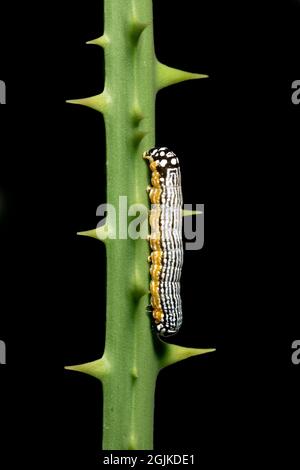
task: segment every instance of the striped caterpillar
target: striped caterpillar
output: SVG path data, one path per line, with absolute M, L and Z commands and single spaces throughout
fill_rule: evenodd
M 182 200 L 181 177 L 179 161 L 175 154 L 165 147 L 151 149 L 143 153 L 143 157 L 149 161 L 149 166 L 152 173 L 151 178 L 151 185 L 148 189 L 151 203 L 151 209 L 149 221 L 151 230 L 150 240 L 151 254 L 149 258 L 151 264 L 150 271 L 151 277 L 150 288 L 152 313 L 157 333 L 164 337 L 173 335 L 177 333 L 182 323 L 182 307 L 180 293 L 180 282 L 183 259 L 182 226 Z

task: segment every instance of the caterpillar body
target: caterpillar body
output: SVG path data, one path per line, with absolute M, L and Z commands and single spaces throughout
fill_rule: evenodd
M 151 277 L 150 288 L 152 313 L 157 333 L 164 337 L 176 334 L 181 326 L 182 322 L 182 306 L 180 294 L 180 282 L 183 259 L 182 226 L 182 200 L 181 175 L 179 161 L 175 154 L 165 147 L 151 149 L 143 153 L 143 158 L 148 159 L 151 172 L 151 186 L 149 186 L 149 196 L 151 203 L 151 208 L 149 221 L 151 231 L 150 240 L 151 254 L 149 258 L 151 262 L 150 273 Z

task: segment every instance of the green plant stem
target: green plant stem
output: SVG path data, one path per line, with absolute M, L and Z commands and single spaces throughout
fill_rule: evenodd
M 107 258 L 107 301 L 105 350 L 102 359 L 90 363 L 68 368 L 92 375 L 102 381 L 104 406 L 103 423 L 103 449 L 153 449 L 153 437 L 154 398 L 156 379 L 161 368 L 191 356 L 211 351 L 186 348 L 165 344 L 157 339 L 151 328 L 151 320 L 145 309 L 149 302 L 149 266 L 147 260 L 149 249 L 147 239 L 121 239 L 117 232 L 117 239 L 105 239 Z M 103 113 L 106 127 L 106 142 L 107 202 L 117 209 L 117 221 L 121 213 L 119 209 L 119 196 L 127 196 L 128 206 L 136 203 L 148 206 L 148 196 L 146 190 L 149 180 L 148 168 L 142 158 L 143 151 L 155 146 L 155 96 L 159 89 L 184 80 L 205 77 L 201 75 L 176 70 L 159 63 L 155 56 L 153 39 L 152 0 L 105 0 L 104 21 L 104 33 L 102 37 L 88 42 L 105 48 L 105 86 L 101 95 L 68 102 L 86 105 Z M 99 231 L 93 230 L 80 234 L 99 238 Z M 109 219 L 106 224 L 106 229 L 111 230 Z
M 107 242 L 107 313 L 105 355 L 111 367 L 103 382 L 104 409 L 103 422 L 103 449 L 152 449 L 154 397 L 155 385 L 158 369 L 149 319 L 145 311 L 148 301 L 149 279 L 147 258 L 149 250 L 147 240 L 115 239 Z M 154 115 L 155 87 L 153 75 L 153 64 L 154 60 L 152 22 L 152 6 L 150 0 L 141 0 L 134 2 L 130 0 L 107 0 L 105 4 L 105 35 L 110 40 L 105 50 L 105 61 L 106 71 L 105 90 L 111 98 L 109 109 L 105 116 L 107 156 L 107 201 L 116 208 L 119 206 L 119 196 L 126 195 L 128 199 L 128 204 L 139 203 L 149 206 L 146 190 L 149 178 L 147 168 L 141 157 L 143 150 L 154 145 L 155 140 Z M 138 39 L 136 29 L 138 22 L 149 23 Z M 140 120 L 138 114 L 144 114 L 144 119 Z

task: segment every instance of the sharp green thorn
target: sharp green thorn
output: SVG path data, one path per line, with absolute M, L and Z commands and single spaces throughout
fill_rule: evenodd
M 90 97 L 71 100 L 66 100 L 67 103 L 72 104 L 87 106 L 88 107 L 103 113 L 106 111 L 110 102 L 110 98 L 108 94 L 105 92 L 101 92 L 103 93 Z
M 77 235 L 82 236 L 84 236 L 94 238 L 100 240 L 105 243 L 108 240 L 109 236 L 109 229 L 107 224 L 106 224 L 104 225 L 103 225 L 94 229 L 86 231 L 77 232 Z
M 190 216 L 195 215 L 199 215 L 204 213 L 202 211 L 186 210 L 182 210 L 181 213 L 182 213 L 182 217 Z
M 83 373 L 94 377 L 100 380 L 102 380 L 104 377 L 109 371 L 109 364 L 104 355 L 102 358 L 88 363 L 70 366 L 65 366 L 64 369 Z
M 103 34 L 102 36 L 92 40 L 87 41 L 86 44 L 89 45 L 97 45 L 103 48 L 105 48 L 109 43 L 110 42 L 108 37 L 106 36 L 108 35 Z
M 93 238 L 98 239 L 96 229 L 94 229 L 87 231 L 77 232 L 76 234 L 80 236 L 84 236 Z
M 162 369 L 167 366 L 188 358 L 191 357 L 208 353 L 216 351 L 217 350 L 213 348 L 207 349 L 203 349 L 191 348 L 183 347 L 171 344 L 165 344 L 165 353 L 161 359 L 161 363 L 160 365 Z
M 156 64 L 156 87 L 157 91 L 165 87 L 181 82 L 188 80 L 194 79 L 207 78 L 208 76 L 206 75 L 188 72 L 173 68 L 165 65 L 157 61 Z

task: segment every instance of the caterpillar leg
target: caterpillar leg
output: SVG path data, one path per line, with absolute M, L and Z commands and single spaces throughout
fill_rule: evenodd
M 146 306 L 146 315 L 152 317 L 153 306 L 152 308 L 151 304 L 150 304 Z

